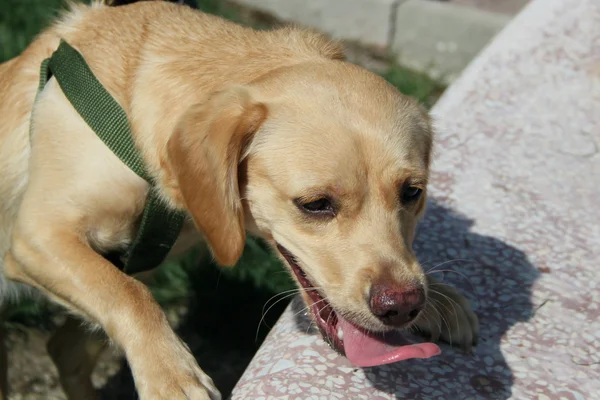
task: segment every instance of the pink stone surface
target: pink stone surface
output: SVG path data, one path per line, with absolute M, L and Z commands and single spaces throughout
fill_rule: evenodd
M 334 352 L 305 323 L 292 304 L 280 319 L 234 390 L 232 399 L 562 399 L 575 400 L 600 399 L 600 154 L 600 3 L 596 0 L 533 0 L 465 71 L 433 109 L 438 135 L 429 209 L 419 230 L 416 251 L 426 269 L 432 268 L 446 282 L 459 287 L 472 302 L 481 322 L 480 342 L 472 356 L 442 344 L 442 355 L 426 360 L 409 360 L 382 367 L 359 369 Z

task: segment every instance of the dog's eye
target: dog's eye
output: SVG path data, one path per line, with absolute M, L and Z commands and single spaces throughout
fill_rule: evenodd
M 418 187 L 414 186 L 405 186 L 402 190 L 401 195 L 401 199 L 403 203 L 410 203 L 415 201 L 418 200 L 422 193 L 422 189 Z
M 295 200 L 296 205 L 304 212 L 309 214 L 329 216 L 335 216 L 335 211 L 333 206 L 331 202 L 328 198 L 323 197 L 323 198 L 308 202 L 304 202 L 300 199 Z

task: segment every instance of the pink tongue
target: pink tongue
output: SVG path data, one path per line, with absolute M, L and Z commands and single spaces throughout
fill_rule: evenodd
M 344 350 L 348 360 L 355 365 L 361 367 L 368 367 L 392 363 L 397 361 L 414 358 L 428 358 L 440 354 L 441 350 L 436 344 L 430 343 L 424 343 L 401 345 L 388 344 L 380 338 L 366 333 L 338 315 L 338 327 L 342 329 L 343 337 Z

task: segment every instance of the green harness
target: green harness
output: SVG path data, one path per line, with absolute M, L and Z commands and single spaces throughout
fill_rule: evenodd
M 66 97 L 83 119 L 103 142 L 134 172 L 149 183 L 150 187 L 136 237 L 128 249 L 110 254 L 105 257 L 128 274 L 135 273 L 151 269 L 162 263 L 178 237 L 185 219 L 185 213 L 171 210 L 160 197 L 154 181 L 146 169 L 140 154 L 134 142 L 126 113 L 96 78 L 80 53 L 63 40 L 51 57 L 42 62 L 38 95 L 52 76 L 56 79 Z

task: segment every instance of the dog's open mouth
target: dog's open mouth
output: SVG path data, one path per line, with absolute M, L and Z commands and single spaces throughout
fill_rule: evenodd
M 346 356 L 348 360 L 356 366 L 365 367 L 387 364 L 411 358 L 428 358 L 440 354 L 440 348 L 434 343 L 410 343 L 402 333 L 398 331 L 388 332 L 384 334 L 372 333 L 349 321 L 335 311 L 332 307 L 312 284 L 305 273 L 299 265 L 295 257 L 288 250 L 277 244 L 278 249 L 293 271 L 298 281 L 308 296 L 309 307 L 314 317 L 316 324 L 324 338 L 331 346 L 335 350 Z

